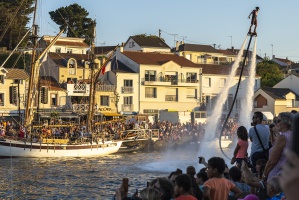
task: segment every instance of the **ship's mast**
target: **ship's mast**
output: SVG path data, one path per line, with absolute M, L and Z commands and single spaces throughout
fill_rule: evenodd
M 91 50 L 91 60 L 90 65 L 91 69 L 90 80 L 90 86 L 89 99 L 89 103 L 87 119 L 87 130 L 88 132 L 92 132 L 93 113 L 94 105 L 94 100 L 95 94 L 94 96 L 95 90 L 95 84 L 94 84 L 96 80 L 94 79 L 95 77 L 94 78 L 95 65 L 96 67 L 94 52 L 94 46 L 95 40 L 96 34 L 95 36 L 96 30 L 95 32 L 96 27 L 95 25 L 94 30 L 94 34 L 92 39 Z
M 34 78 L 34 65 L 36 58 L 37 38 L 38 39 L 37 33 L 38 29 L 38 25 L 36 25 L 36 16 L 38 0 L 36 0 L 35 3 L 34 15 L 33 20 L 31 40 L 32 40 L 33 46 L 31 60 L 30 78 L 29 81 L 27 99 L 26 103 L 25 116 L 25 126 L 26 124 L 26 127 L 29 122 L 29 117 L 30 113 L 29 111 L 29 107 L 31 104 L 32 99 L 31 98 L 29 95 L 30 95 L 30 91 L 32 91 L 32 87 Z
M 38 88 L 37 89 L 37 84 L 39 77 L 39 73 L 41 64 L 41 58 L 43 58 L 49 50 L 56 42 L 60 36 L 64 31 L 64 29 L 60 30 L 58 34 L 51 42 L 42 52 L 37 58 L 36 52 L 37 48 L 37 38 L 38 40 L 37 33 L 37 25 L 35 25 L 35 21 L 36 15 L 34 14 L 33 24 L 32 39 L 33 44 L 34 44 L 32 52 L 32 60 L 30 72 L 30 76 L 28 88 L 26 108 L 25 111 L 25 123 L 26 128 L 30 129 L 30 127 L 33 117 L 33 103 L 35 99 L 35 95 L 36 95 Z M 36 1 L 35 9 L 34 13 L 36 13 L 37 5 L 37 0 Z

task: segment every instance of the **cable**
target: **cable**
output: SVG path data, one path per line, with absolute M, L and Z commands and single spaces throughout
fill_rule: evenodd
M 221 138 L 225 127 L 229 118 L 235 103 L 238 92 L 240 85 L 241 81 L 244 68 L 246 59 L 249 51 L 249 49 L 253 35 L 251 35 L 248 45 L 245 55 L 242 65 L 242 67 L 240 73 L 238 82 L 237 87 L 232 104 L 228 114 L 222 127 L 221 132 L 219 138 L 219 143 L 220 149 L 223 154 L 226 158 L 230 159 L 232 159 L 228 157 L 223 150 L 221 144 Z

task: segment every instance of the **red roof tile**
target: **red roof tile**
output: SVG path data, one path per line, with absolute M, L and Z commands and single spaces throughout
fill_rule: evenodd
M 159 65 L 159 66 L 170 61 L 172 61 L 183 67 L 193 67 L 198 68 L 198 66 L 196 64 L 185 58 L 174 54 L 169 54 L 150 52 L 138 52 L 128 51 L 124 51 L 123 54 L 132 60 L 139 64 L 155 65 Z

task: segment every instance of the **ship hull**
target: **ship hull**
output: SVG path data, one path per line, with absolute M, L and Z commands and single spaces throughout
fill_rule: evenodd
M 44 158 L 51 157 L 86 157 L 99 156 L 103 156 L 115 153 L 118 151 L 123 141 L 108 141 L 102 142 L 98 144 L 87 144 L 69 145 L 61 144 L 61 145 L 38 143 L 31 143 L 20 141 L 8 139 L 4 141 L 0 141 L 0 157 L 40 157 Z

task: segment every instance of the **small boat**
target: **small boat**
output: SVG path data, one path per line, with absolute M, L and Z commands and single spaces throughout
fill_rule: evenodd
M 149 147 L 151 143 L 157 141 L 159 136 L 159 130 L 157 129 L 139 129 L 137 130 L 129 130 L 122 132 L 121 136 L 122 144 L 118 152 L 119 153 L 124 153 L 136 151 L 143 150 L 147 147 Z
M 0 157 L 40 157 L 44 158 L 51 157 L 83 157 L 102 156 L 110 154 L 117 152 L 120 148 L 122 141 L 105 141 L 84 143 L 78 144 L 74 143 L 70 143 L 70 140 L 66 139 L 42 139 L 38 141 L 34 142 L 29 141 L 25 139 L 20 140 L 7 138 L 0 138 Z

